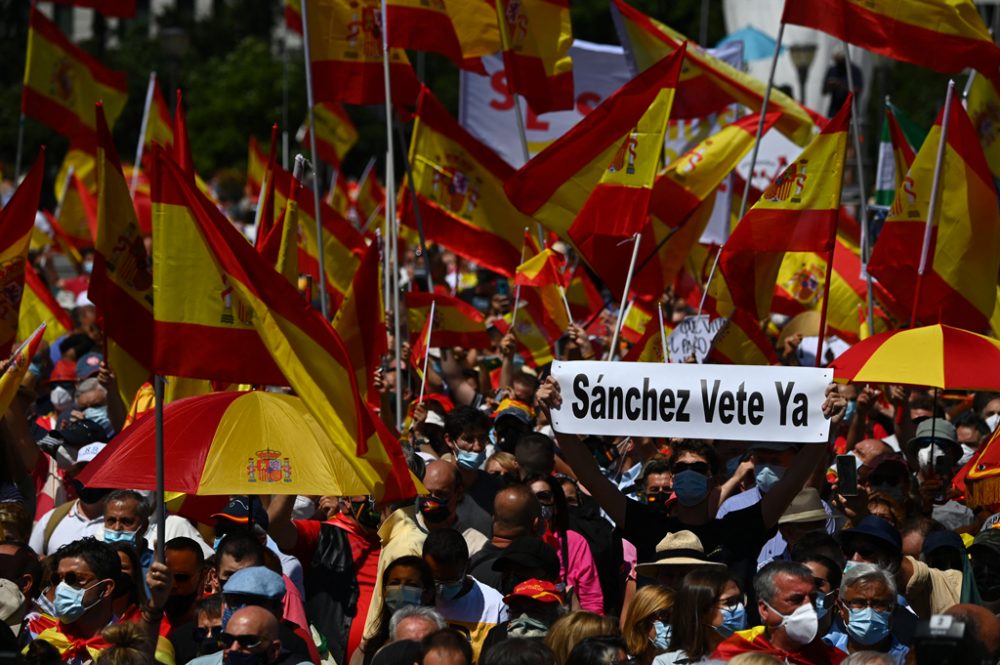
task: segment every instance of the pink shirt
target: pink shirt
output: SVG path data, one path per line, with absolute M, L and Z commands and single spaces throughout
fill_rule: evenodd
M 573 586 L 580 601 L 581 609 L 603 615 L 603 595 L 594 561 L 589 545 L 584 537 L 576 531 L 568 530 L 566 551 L 568 563 L 563 560 L 563 549 L 561 540 L 556 549 L 561 568 L 561 577 L 565 578 L 568 586 Z M 559 533 L 554 536 L 559 540 Z

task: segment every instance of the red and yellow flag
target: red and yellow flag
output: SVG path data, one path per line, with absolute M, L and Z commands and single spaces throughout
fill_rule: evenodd
M 379 180 L 374 168 L 374 160 L 372 160 L 366 168 L 360 180 L 354 204 L 361 230 L 365 231 L 375 228 L 381 228 L 385 215 L 386 198 L 385 191 Z
M 552 249 L 540 249 L 536 238 L 527 229 L 524 233 L 524 248 L 526 261 L 518 267 L 514 281 L 520 288 L 521 300 L 530 317 L 549 343 L 553 343 L 563 335 L 571 322 L 567 310 L 567 304 L 564 299 L 563 278 L 557 266 L 562 260 Z
M 574 321 L 586 321 L 604 308 L 604 302 L 598 289 L 582 264 L 578 264 L 573 271 L 566 288 L 566 296 Z
M 203 196 L 169 159 L 161 159 L 161 188 L 176 200 L 184 201 L 194 230 L 187 252 L 209 257 L 215 273 L 231 288 L 231 295 L 245 311 L 272 364 L 280 362 L 288 382 L 305 404 L 319 425 L 336 445 L 374 495 L 387 502 L 413 496 L 417 491 L 399 444 L 360 398 L 355 372 L 342 341 L 326 320 L 299 296 L 295 288 L 273 270 L 207 198 Z
M 410 148 L 413 180 L 412 188 L 408 183 L 402 195 L 403 224 L 416 228 L 414 198 L 419 204 L 426 240 L 439 244 L 504 276 L 511 277 L 519 263 L 523 228 L 534 225 L 532 220 L 515 209 L 504 190 L 504 183 L 513 173 L 513 169 L 488 148 L 474 138 L 453 119 L 425 87 L 419 100 Z
M 74 172 L 69 175 L 66 188 L 60 204 L 57 210 L 57 216 L 60 226 L 76 249 L 82 249 L 93 246 L 96 234 L 97 220 L 97 202 L 94 191 L 89 188 L 83 179 Z
M 743 310 L 737 310 L 731 314 L 725 325 L 718 331 L 706 358 L 706 362 L 718 364 L 753 365 L 774 365 L 779 363 L 774 346 L 762 330 L 758 322 L 750 312 Z
M 385 100 L 380 0 L 306 0 L 310 25 L 310 62 L 316 102 L 340 102 L 363 105 L 382 104 Z M 390 53 L 391 98 L 396 104 L 414 105 L 421 86 L 403 49 L 393 48 Z
M 562 282 L 562 277 L 559 272 L 559 266 L 562 262 L 561 257 L 553 250 L 547 248 L 539 252 L 521 264 L 517 267 L 514 281 L 516 285 L 538 287 L 554 285 L 561 286 Z M 524 243 L 528 244 L 529 241 L 527 237 Z M 526 236 L 531 235 L 526 232 Z
M 973 82 L 966 100 L 966 108 L 973 125 L 977 131 L 981 145 L 992 175 L 996 180 L 1000 180 L 1000 95 L 995 84 L 986 78 L 977 76 Z
M 987 328 L 997 297 L 996 276 L 1000 270 L 1000 223 L 996 190 L 975 129 L 961 103 L 951 104 L 947 140 L 944 149 L 937 214 L 933 224 L 926 271 L 922 279 L 917 310 L 917 319 L 925 324 L 940 323 L 977 331 Z M 928 218 L 934 169 L 941 134 L 942 110 L 915 159 L 896 197 L 872 253 L 868 269 L 908 311 L 912 309 L 926 222 Z
M 769 314 L 774 287 L 784 254 L 789 251 L 805 251 L 829 254 L 834 248 L 839 211 L 844 160 L 847 147 L 851 102 L 850 96 L 842 108 L 792 165 L 785 169 L 765 191 L 760 199 L 738 224 L 722 250 L 719 266 L 727 282 L 736 307 L 745 310 L 759 321 Z
M 643 335 L 632 347 L 624 357 L 623 361 L 644 362 L 667 362 L 668 359 L 664 356 L 665 340 L 673 332 L 673 327 L 665 322 L 661 329 L 657 323 L 647 327 Z
M 320 102 L 314 108 L 314 117 L 317 133 L 317 152 L 319 159 L 334 167 L 339 169 L 342 161 L 346 154 L 356 144 L 358 137 L 358 132 L 347 113 L 341 104 L 330 102 Z M 312 148 L 308 117 L 302 126 L 300 143 L 308 149 Z
M 146 148 L 152 145 L 157 144 L 167 149 L 172 149 L 174 137 L 173 124 L 168 106 L 158 84 L 156 78 L 152 78 L 150 84 L 152 91 L 152 101 L 149 111 L 144 139 Z
M 574 106 L 574 90 L 571 59 L 568 52 L 573 40 L 570 13 L 569 0 L 496 0 L 497 12 L 501 17 L 500 28 L 507 81 L 512 92 L 523 96 L 534 113 L 539 114 L 552 111 L 570 109 Z
M 654 143 L 655 136 L 647 134 L 642 145 L 634 142 L 639 123 L 656 100 L 659 111 L 670 106 L 662 95 L 674 84 L 684 56 L 679 50 L 675 56 L 661 61 L 624 85 L 572 128 L 524 165 L 506 181 L 505 188 L 513 204 L 524 213 L 533 217 L 565 240 L 570 240 L 570 228 L 593 190 L 603 178 L 612 180 L 609 184 L 624 184 L 623 177 L 636 184 L 626 189 L 628 194 L 638 194 L 647 175 L 651 181 L 653 174 L 644 172 L 651 164 L 654 170 L 663 142 Z M 651 114 L 647 122 L 654 122 Z M 665 121 L 661 116 L 656 122 Z
M 1000 82 L 1000 52 L 972 0 L 811 0 L 786 0 L 781 22 L 810 27 L 879 54 L 898 60 L 918 65 L 944 73 L 955 73 L 967 68 L 974 68 L 995 82 Z
M 267 172 L 268 157 L 261 149 L 256 137 L 252 136 L 249 139 L 248 154 L 247 177 L 247 191 L 249 195 L 254 198 L 258 197 Z
M 25 263 L 25 286 L 19 311 L 17 339 L 26 339 L 42 324 L 46 325 L 43 339 L 50 344 L 66 335 L 75 328 L 69 315 L 58 303 L 50 290 L 29 262 Z
M 435 312 L 432 336 L 434 345 L 442 347 L 462 347 L 468 349 L 491 348 L 492 341 L 486 329 L 483 315 L 470 305 L 459 299 L 444 295 L 421 292 L 411 292 L 405 294 L 408 328 L 412 337 L 420 331 L 429 315 L 431 303 L 435 302 Z
M 710 55 L 701 48 L 691 42 L 673 111 L 674 118 L 699 118 L 721 111 L 735 102 L 742 104 L 755 112 L 761 111 L 765 89 L 764 82 Z M 687 38 L 663 24 L 640 12 L 621 0 L 613 0 L 612 13 L 622 42 L 626 47 L 634 71 L 641 72 L 680 48 Z M 813 128 L 820 117 L 779 91 L 772 88 L 767 109 L 781 112 L 781 117 L 777 124 L 778 130 L 800 145 L 805 145 L 811 139 Z
M 512 329 L 515 336 L 517 351 L 529 367 L 541 367 L 553 361 L 553 340 L 547 331 L 545 322 L 546 318 L 544 305 L 538 292 L 532 288 L 522 289 L 516 319 L 509 313 L 500 321 L 494 320 L 495 327 L 504 335 Z
M 85 8 L 89 8 L 93 9 L 107 17 L 128 18 L 135 16 L 136 12 L 137 4 L 136 0 L 51 0 L 56 4 L 70 5 Z
M 25 265 L 39 202 L 44 174 L 45 151 L 42 147 L 33 166 L 17 188 L 8 202 L 0 211 L 0 354 L 6 355 L 12 347 L 19 329 L 18 318 L 25 281 Z
M 72 138 L 82 135 L 92 135 L 95 131 L 93 109 L 96 102 L 104 100 L 109 121 L 112 125 L 124 107 L 128 95 L 127 77 L 124 72 L 112 71 L 67 39 L 53 22 L 32 6 L 21 101 L 21 112 L 42 122 L 57 132 Z
M 44 336 L 46 327 L 43 322 L 16 348 L 9 359 L 8 364 L 0 378 L 0 414 L 5 414 L 16 396 L 24 378 L 28 371 L 31 361 L 37 350 Z
M 386 15 L 389 28 L 387 33 L 390 46 L 404 49 L 435 52 L 447 57 L 458 66 L 486 73 L 478 59 L 482 56 L 494 54 L 501 50 L 496 11 L 492 3 L 485 0 L 386 0 Z
M 381 359 L 387 351 L 387 336 L 380 275 L 380 258 L 377 244 L 373 243 L 367 247 L 347 293 L 333 321 L 333 327 L 343 341 L 355 371 L 357 383 L 362 396 L 369 405 L 376 406 L 380 403 L 380 394 L 374 385 L 374 372 L 380 365 Z
M 298 34 L 303 34 L 303 30 L 301 12 L 301 0 L 283 0 L 283 13 L 285 22 L 288 29 Z

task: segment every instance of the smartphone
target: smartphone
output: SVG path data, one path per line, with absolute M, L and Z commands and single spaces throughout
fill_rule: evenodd
M 853 454 L 837 455 L 836 461 L 838 482 L 838 492 L 843 496 L 856 496 L 858 492 L 857 458 Z

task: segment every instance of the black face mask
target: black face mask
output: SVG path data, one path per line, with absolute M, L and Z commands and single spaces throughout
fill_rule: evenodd
M 378 529 L 381 519 L 379 512 L 375 508 L 374 501 L 368 500 L 363 502 L 351 502 L 352 511 L 353 515 L 360 525 L 369 529 Z
M 670 495 L 669 493 L 654 493 L 652 494 L 644 494 L 644 502 L 649 506 L 655 508 L 660 511 L 666 512 L 667 508 L 667 501 Z
M 268 662 L 265 653 L 246 653 L 238 651 L 225 651 L 223 659 L 224 665 L 267 665 Z
M 185 595 L 170 595 L 164 607 L 164 611 L 168 617 L 178 617 L 187 613 L 197 600 L 197 592 Z
M 448 519 L 450 514 L 447 504 L 434 496 L 419 496 L 417 499 L 417 506 L 427 523 L 434 524 L 442 522 Z

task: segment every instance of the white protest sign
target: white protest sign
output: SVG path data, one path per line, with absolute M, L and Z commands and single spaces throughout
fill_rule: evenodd
M 741 366 L 588 361 L 553 362 L 552 374 L 560 384 L 562 399 L 561 407 L 551 413 L 553 427 L 558 433 L 812 443 L 827 443 L 829 434 L 829 421 L 821 414 L 826 388 L 833 378 L 833 370 L 798 367 Z
M 727 318 L 719 317 L 711 321 L 709 315 L 692 315 L 686 317 L 677 325 L 667 339 L 668 349 L 671 362 L 683 363 L 689 356 L 694 355 L 697 363 L 703 362 L 711 347 L 713 339 L 726 322 Z

